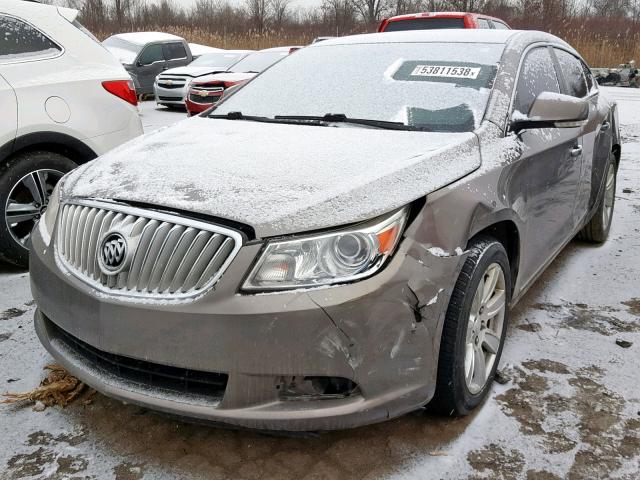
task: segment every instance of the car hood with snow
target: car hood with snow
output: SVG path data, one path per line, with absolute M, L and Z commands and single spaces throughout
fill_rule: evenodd
M 228 66 L 224 66 L 186 66 L 178 67 L 166 70 L 162 72 L 162 75 L 182 75 L 192 77 L 198 77 L 202 76 L 221 72 L 225 72 L 228 68 Z
M 251 72 L 228 72 L 226 73 L 221 73 L 210 75 L 203 76 L 196 79 L 193 83 L 199 84 L 212 82 L 217 81 L 221 81 L 231 83 L 238 83 L 247 81 L 251 79 L 257 75 L 257 73 Z
M 163 129 L 129 143 L 74 171 L 63 185 L 63 200 L 72 197 L 95 198 L 136 202 L 213 216 L 247 224 L 254 228 L 259 238 L 334 227 L 366 220 L 400 207 L 462 177 L 480 166 L 480 156 L 476 136 L 472 133 L 437 133 L 383 130 L 342 125 L 336 127 L 277 124 L 195 117 L 181 122 L 169 130 Z

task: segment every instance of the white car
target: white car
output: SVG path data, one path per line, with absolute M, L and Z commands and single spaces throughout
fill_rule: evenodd
M 49 196 L 56 182 L 68 171 L 141 134 L 142 126 L 138 113 L 136 95 L 129 75 L 114 57 L 86 30 L 76 20 L 77 10 L 17 0 L 2 0 L 0 7 L 0 259 L 21 266 L 27 265 L 29 240 L 31 230 L 47 206 Z

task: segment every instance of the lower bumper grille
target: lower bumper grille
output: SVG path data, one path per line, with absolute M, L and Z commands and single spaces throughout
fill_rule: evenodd
M 181 102 L 183 101 L 183 98 L 182 97 L 164 96 L 158 96 L 158 99 L 161 101 Z
M 127 384 L 137 387 L 140 391 L 158 390 L 175 395 L 207 398 L 211 400 L 220 401 L 224 395 L 228 380 L 228 374 L 199 371 L 162 365 L 113 354 L 102 351 L 78 339 L 56 325 L 44 316 L 48 330 L 76 356 L 104 374 L 115 377 Z

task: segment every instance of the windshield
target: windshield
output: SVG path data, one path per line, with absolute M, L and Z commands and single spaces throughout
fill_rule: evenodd
M 305 116 L 322 117 L 331 112 L 337 120 L 341 114 L 348 118 L 374 120 L 380 122 L 397 122 L 402 126 L 442 132 L 467 132 L 477 128 L 483 117 L 504 45 L 500 44 L 436 43 L 391 43 L 338 45 L 326 46 L 322 43 L 299 51 L 269 69 L 219 105 L 212 113 L 218 116 L 240 111 L 244 116 L 279 117 Z
M 276 51 L 268 52 L 264 52 L 257 52 L 249 55 L 229 69 L 229 72 L 238 73 L 254 72 L 259 73 L 261 72 L 283 58 L 288 56 L 288 51 Z
M 112 36 L 103 41 L 103 45 L 122 63 L 133 64 L 136 57 L 141 50 L 143 46 L 131 43 L 116 37 Z
M 198 58 L 191 63 L 190 66 L 207 67 L 223 67 L 227 68 L 240 59 L 245 54 L 237 53 L 225 53 L 221 52 L 219 53 L 212 53 L 203 55 Z

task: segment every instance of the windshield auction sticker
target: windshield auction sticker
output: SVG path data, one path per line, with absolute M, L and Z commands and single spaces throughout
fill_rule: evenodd
M 437 77 L 460 78 L 477 79 L 481 69 L 480 67 L 460 67 L 441 65 L 417 65 L 412 72 L 411 76 Z
M 496 65 L 485 65 L 476 63 L 445 61 L 411 60 L 402 62 L 391 76 L 395 81 L 421 81 L 453 84 L 458 87 L 468 87 L 477 89 L 484 88 L 491 88 L 497 69 Z

